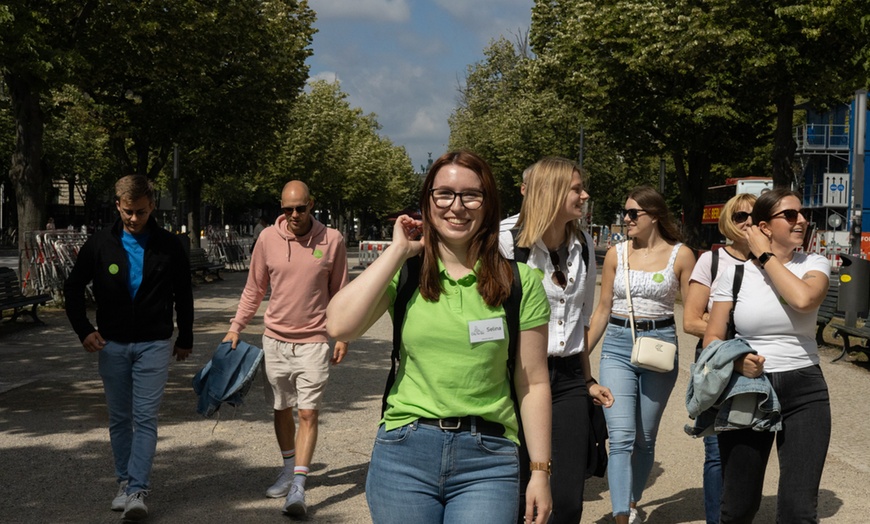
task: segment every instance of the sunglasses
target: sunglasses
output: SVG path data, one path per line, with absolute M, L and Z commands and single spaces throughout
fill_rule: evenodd
M 564 289 L 567 285 L 567 280 L 565 275 L 562 271 L 560 267 L 560 262 L 558 254 L 556 251 L 549 252 L 551 261 L 554 267 L 554 271 L 552 277 L 554 283 Z
M 751 216 L 751 212 L 741 211 L 735 212 L 731 215 L 732 221 L 736 224 L 741 224 L 745 222 Z
M 636 221 L 641 213 L 646 214 L 644 210 L 636 208 L 623 209 L 623 216 L 628 216 L 631 221 Z
M 292 207 L 282 207 L 283 212 L 288 215 L 292 215 L 294 211 L 298 214 L 301 215 L 307 212 L 309 208 L 308 204 Z
M 808 217 L 808 211 L 803 209 L 799 210 L 791 209 L 786 209 L 774 214 L 770 218 L 771 220 L 780 216 L 792 224 L 796 223 L 799 215 L 803 215 L 806 220 Z

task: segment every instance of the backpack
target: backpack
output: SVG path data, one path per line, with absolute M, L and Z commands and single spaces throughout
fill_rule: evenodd
M 382 418 L 386 410 L 388 396 L 395 381 L 397 365 L 400 359 L 400 351 L 402 339 L 402 328 L 408 304 L 415 291 L 419 288 L 419 282 L 422 259 L 419 255 L 408 259 L 401 269 L 397 286 L 393 317 L 393 347 L 391 355 L 391 367 L 387 380 L 382 400 Z M 513 274 L 513 281 L 508 299 L 502 305 L 505 313 L 508 330 L 508 357 L 507 364 L 511 393 L 519 427 L 520 442 L 523 443 L 522 432 L 522 425 L 519 413 L 514 382 L 515 361 L 520 323 L 520 306 L 522 298 L 522 285 L 517 262 L 509 259 Z

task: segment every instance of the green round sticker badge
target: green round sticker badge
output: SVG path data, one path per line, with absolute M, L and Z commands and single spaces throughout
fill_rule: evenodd
M 657 283 L 661 283 L 665 280 L 664 276 L 660 273 L 657 273 L 653 275 L 652 280 Z
M 318 259 L 322 258 L 323 257 L 323 253 L 321 250 L 317 249 L 316 248 L 313 252 L 313 256 Z
M 118 265 L 113 263 L 109 265 L 108 269 L 109 273 L 113 275 L 118 274 L 119 270 L 119 266 Z

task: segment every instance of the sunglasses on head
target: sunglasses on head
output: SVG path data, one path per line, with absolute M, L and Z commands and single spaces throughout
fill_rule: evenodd
M 806 219 L 808 214 L 806 210 L 785 209 L 774 214 L 770 217 L 771 221 L 773 218 L 782 217 L 790 223 L 796 223 L 799 215 L 803 215 Z
M 562 271 L 560 267 L 560 263 L 558 253 L 555 251 L 551 251 L 549 254 L 552 263 L 554 267 L 553 277 L 553 282 L 559 286 L 564 289 L 567 285 L 567 280 L 565 275 Z
M 305 205 L 287 207 L 283 207 L 282 210 L 285 214 L 290 215 L 295 211 L 298 214 L 305 214 L 308 210 L 309 206 L 307 204 Z
M 631 221 L 636 221 L 641 213 L 646 214 L 644 210 L 636 208 L 629 208 L 623 210 L 623 216 L 628 216 Z
M 740 211 L 732 213 L 731 218 L 734 223 L 739 224 L 743 223 L 751 216 L 750 212 L 743 211 Z

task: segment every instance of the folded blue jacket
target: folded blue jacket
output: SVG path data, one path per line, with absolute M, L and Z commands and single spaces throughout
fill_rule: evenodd
M 199 397 L 197 412 L 206 417 L 210 417 L 219 410 L 221 404 L 225 402 L 235 407 L 242 404 L 244 398 L 251 386 L 263 358 L 263 350 L 240 340 L 236 349 L 231 350 L 231 342 L 222 342 L 217 348 L 212 358 L 193 378 L 193 389 Z
M 723 341 L 714 341 L 706 347 L 691 368 L 691 374 L 686 397 L 686 405 L 689 417 L 695 420 L 694 426 L 686 425 L 684 429 L 691 436 L 706 436 L 717 432 L 749 428 L 759 431 L 777 431 L 781 429 L 781 408 L 775 392 L 767 376 L 763 374 L 756 378 L 750 378 L 734 371 L 734 361 L 748 353 L 757 354 L 742 338 Z

